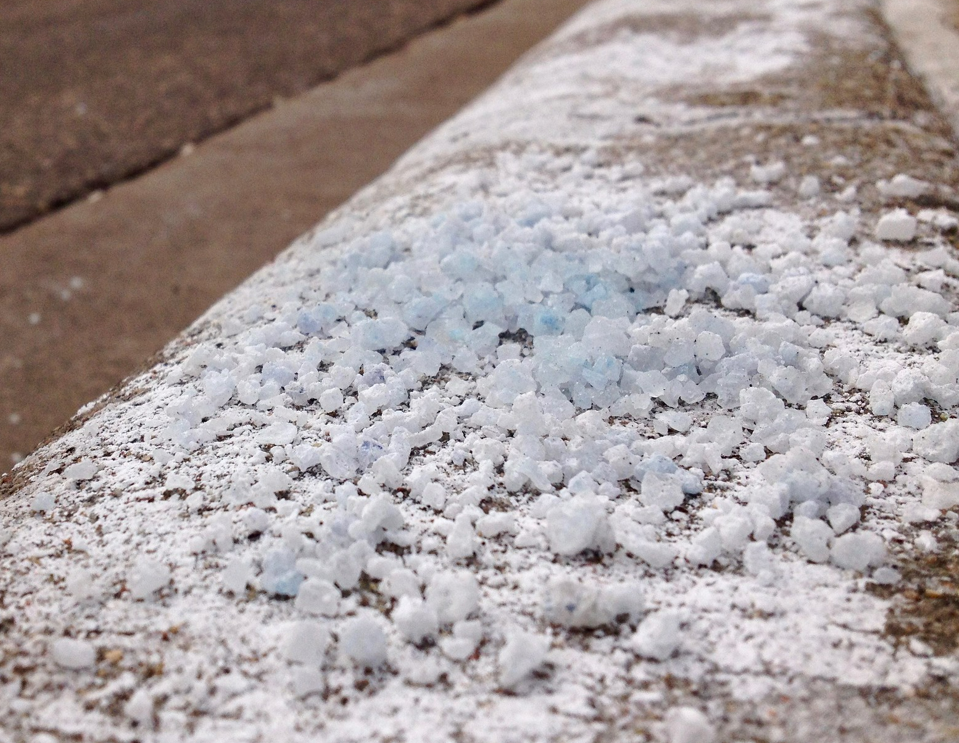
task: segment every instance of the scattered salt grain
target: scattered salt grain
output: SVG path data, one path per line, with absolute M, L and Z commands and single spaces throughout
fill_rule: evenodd
M 283 656 L 288 662 L 316 666 L 321 666 L 331 640 L 329 630 L 322 623 L 312 620 L 304 620 L 293 623 L 286 634 L 283 649 Z
M 436 635 L 438 628 L 438 618 L 435 610 L 424 602 L 417 596 L 402 595 L 392 613 L 391 617 L 401 635 L 411 642 L 417 644 Z
M 711 724 L 705 714 L 695 708 L 687 707 L 676 707 L 669 710 L 666 716 L 666 727 L 669 743 L 715 743 L 717 736 L 715 729 Z
M 669 610 L 659 610 L 648 615 L 641 623 L 631 639 L 631 646 L 642 657 L 659 661 L 664 661 L 676 652 L 681 642 L 680 618 L 677 613 Z
M 885 558 L 886 550 L 882 539 L 878 534 L 863 532 L 858 532 L 843 535 L 836 538 L 833 543 L 830 553 L 830 558 L 833 563 L 842 568 L 863 572 L 868 566 L 881 564 Z
M 55 498 L 53 494 L 49 492 L 40 492 L 35 495 L 31 501 L 31 510 L 35 513 L 41 513 L 46 514 L 53 510 L 55 506 Z
M 916 219 L 903 209 L 896 209 L 881 216 L 876 225 L 875 234 L 876 238 L 880 240 L 902 242 L 909 242 L 915 238 L 917 227 Z
M 53 642 L 50 647 L 51 655 L 55 663 L 63 668 L 74 670 L 79 670 L 91 667 L 96 663 L 96 651 L 93 645 L 86 641 L 67 638 L 61 638 Z
M 386 662 L 388 646 L 386 636 L 376 613 L 368 610 L 344 622 L 339 634 L 340 646 L 346 656 L 359 666 L 374 668 L 381 666 Z
M 167 566 L 152 558 L 144 556 L 138 559 L 130 572 L 127 582 L 131 597 L 136 600 L 149 600 L 160 590 L 168 585 L 171 579 L 171 573 Z
M 544 664 L 550 645 L 550 639 L 545 636 L 522 632 L 513 632 L 508 634 L 506 642 L 498 655 L 499 675 L 500 685 L 506 689 L 512 689 Z
M 882 196 L 888 199 L 903 198 L 915 199 L 927 193 L 931 187 L 929 183 L 915 178 L 906 174 L 901 173 L 896 175 L 889 181 L 883 180 L 878 181 L 876 185 Z

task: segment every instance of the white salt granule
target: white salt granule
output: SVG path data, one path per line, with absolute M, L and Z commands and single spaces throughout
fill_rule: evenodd
M 228 563 L 224 570 L 222 578 L 224 590 L 238 596 L 242 596 L 245 592 L 248 585 L 253 576 L 253 571 L 249 564 L 242 558 L 234 557 Z
M 294 601 L 294 606 L 299 610 L 309 614 L 326 616 L 331 617 L 336 616 L 339 610 L 341 592 L 331 581 L 316 577 L 306 579 L 301 585 Z
M 439 624 L 436 611 L 417 596 L 402 595 L 392 613 L 391 618 L 401 635 L 411 642 L 417 644 L 436 635 Z
M 470 517 L 464 513 L 456 517 L 454 525 L 447 538 L 446 547 L 447 555 L 453 560 L 465 559 L 472 556 L 476 549 L 476 543 L 475 532 Z
M 842 568 L 863 572 L 867 567 L 881 564 L 885 558 L 886 549 L 882 538 L 877 534 L 866 532 L 858 532 L 841 535 L 834 540 L 830 553 L 830 558 L 833 563 Z
M 63 475 L 66 479 L 71 481 L 78 482 L 89 480 L 97 473 L 98 468 L 96 463 L 91 461 L 83 461 L 70 465 L 64 469 Z
M 30 507 L 33 512 L 46 514 L 53 510 L 56 504 L 54 495 L 49 492 L 40 492 L 33 497 Z
M 811 561 L 819 563 L 828 561 L 830 557 L 830 550 L 829 546 L 834 536 L 833 532 L 829 525 L 818 519 L 796 516 L 793 521 L 790 536 L 804 556 Z
M 951 419 L 947 422 L 932 424 L 916 434 L 913 440 L 913 451 L 920 456 L 932 462 L 952 464 L 959 458 L 959 420 Z
M 550 647 L 550 638 L 546 636 L 517 631 L 508 634 L 506 642 L 498 654 L 499 678 L 501 688 L 510 689 L 514 687 L 543 665 Z
M 459 661 L 465 660 L 472 656 L 483 637 L 482 622 L 474 620 L 462 620 L 453 624 L 452 629 L 452 635 L 440 639 L 440 648 L 444 655 L 452 660 Z
M 283 646 L 283 657 L 289 662 L 317 666 L 321 666 L 331 641 L 329 630 L 324 624 L 314 620 L 304 620 L 293 623 L 286 634 Z
M 782 179 L 786 172 L 786 166 L 784 162 L 780 161 L 775 161 L 764 166 L 757 164 L 752 165 L 750 171 L 750 176 L 755 182 L 763 185 L 775 183 Z
M 171 573 L 167 566 L 152 558 L 144 556 L 137 559 L 129 574 L 127 582 L 131 597 L 135 600 L 147 600 L 153 598 L 155 593 L 169 584 L 171 579 Z
M 665 512 L 669 512 L 681 505 L 685 498 L 680 482 L 672 475 L 647 471 L 643 477 L 641 483 L 640 501 L 645 505 L 657 508 Z
M 930 408 L 927 406 L 917 402 L 905 404 L 898 412 L 897 417 L 898 425 L 918 430 L 923 429 L 931 424 L 932 416 Z
M 681 642 L 680 617 L 676 612 L 668 610 L 659 610 L 648 615 L 641 623 L 631 639 L 631 647 L 642 657 L 659 661 L 664 661 L 676 652 Z
M 402 596 L 409 596 L 420 597 L 420 582 L 413 571 L 405 568 L 400 568 L 391 572 L 383 582 L 382 587 L 383 592 L 389 597 L 398 598 Z
M 901 173 L 896 175 L 889 181 L 881 180 L 876 183 L 877 188 L 883 197 L 888 199 L 899 198 L 917 198 L 928 192 L 932 184 Z
M 340 646 L 345 655 L 358 665 L 370 668 L 376 668 L 386 663 L 388 646 L 387 639 L 379 620 L 379 614 L 370 610 L 366 610 L 352 618 L 345 621 L 339 633 Z
M 877 223 L 875 230 L 875 237 L 880 240 L 902 242 L 908 242 L 914 239 L 917 229 L 916 219 L 903 209 L 896 209 L 881 216 Z
M 910 345 L 919 347 L 931 345 L 941 337 L 946 324 L 939 316 L 930 312 L 919 311 L 911 315 L 907 325 L 902 331 L 903 340 Z
M 715 729 L 711 724 L 705 714 L 695 708 L 687 707 L 675 707 L 668 711 L 666 717 L 666 727 L 669 743 L 715 743 L 718 738 Z
M 797 190 L 799 196 L 806 199 L 813 198 L 819 195 L 820 191 L 820 184 L 819 180 L 816 176 L 808 175 L 801 180 Z
M 136 690 L 124 706 L 124 714 L 138 725 L 147 729 L 152 729 L 153 724 L 154 706 L 153 696 L 148 689 L 143 688 Z
M 551 551 L 561 555 L 574 555 L 591 548 L 607 551 L 612 547 L 612 539 L 607 516 L 603 505 L 594 495 L 578 495 L 570 499 L 556 504 L 548 511 L 546 529 Z
M 842 534 L 860 521 L 860 509 L 850 503 L 838 503 L 827 510 L 826 515 L 827 519 L 835 534 Z
M 55 663 L 64 669 L 79 670 L 91 667 L 96 663 L 96 651 L 93 645 L 86 641 L 67 638 L 61 638 L 51 643 L 50 652 Z
M 442 625 L 450 624 L 465 619 L 478 608 L 479 600 L 479 591 L 477 582 L 473 575 L 466 571 L 443 571 L 434 575 L 426 590 L 426 602 L 436 613 L 438 619 Z
M 295 665 L 291 672 L 293 692 L 296 697 L 300 698 L 304 698 L 313 694 L 317 694 L 322 693 L 325 689 L 325 679 L 322 671 L 316 667 L 301 665 Z

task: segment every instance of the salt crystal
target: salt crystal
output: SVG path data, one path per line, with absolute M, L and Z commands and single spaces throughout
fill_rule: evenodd
M 600 592 L 596 587 L 585 585 L 569 578 L 554 578 L 547 584 L 543 604 L 543 613 L 546 620 L 553 624 L 572 627 L 599 627 L 614 619 L 608 615 L 600 604 Z
M 312 577 L 307 579 L 300 585 L 294 604 L 297 609 L 306 613 L 315 615 L 334 616 L 338 613 L 341 592 L 331 581 L 320 578 Z
M 343 623 L 339 633 L 340 646 L 346 656 L 359 666 L 370 668 L 375 668 L 383 665 L 387 659 L 387 639 L 377 614 L 369 610 L 364 611 Z
M 836 538 L 833 543 L 830 555 L 832 562 L 842 568 L 863 572 L 868 566 L 881 564 L 885 558 L 886 549 L 882 538 L 876 534 L 865 532 L 856 532 L 842 535 Z
M 152 558 L 143 556 L 137 559 L 130 573 L 127 582 L 131 597 L 136 600 L 147 600 L 152 598 L 156 592 L 168 585 L 171 579 L 170 569 L 165 565 Z
M 679 615 L 675 612 L 667 610 L 659 610 L 648 615 L 641 623 L 631 639 L 631 647 L 642 657 L 660 661 L 664 661 L 676 652 L 680 644 L 681 638 Z
M 586 549 L 597 549 L 608 551 L 612 549 L 610 530 L 605 510 L 602 504 L 594 495 L 578 495 L 569 500 L 558 503 L 549 510 L 547 517 L 547 534 L 552 552 L 563 555 L 574 555 Z
M 932 462 L 950 464 L 959 459 L 959 420 L 953 419 L 946 422 L 933 424 L 918 432 L 913 441 L 913 451 L 920 456 Z
M 417 596 L 401 595 L 390 617 L 402 636 L 414 644 L 418 644 L 429 638 L 435 636 L 438 630 L 438 619 L 436 611 Z
M 440 639 L 440 647 L 444 655 L 452 660 L 461 661 L 472 656 L 483 637 L 482 622 L 462 620 L 453 624 L 452 635 Z
M 907 325 L 902 331 L 903 340 L 913 346 L 921 347 L 931 345 L 940 338 L 946 324 L 938 315 L 928 312 L 919 311 L 912 314 Z
M 926 428 L 931 424 L 932 416 L 931 411 L 928 406 L 916 402 L 905 404 L 899 411 L 897 417 L 897 421 L 899 425 L 918 430 Z
M 499 679 L 502 688 L 509 689 L 514 687 L 543 665 L 545 661 L 550 645 L 550 638 L 541 635 L 515 631 L 508 634 L 506 642 L 498 655 Z
M 790 535 L 802 554 L 811 561 L 819 563 L 828 561 L 830 556 L 829 545 L 833 538 L 833 532 L 829 525 L 818 519 L 795 516 L 791 530 Z
M 61 667 L 73 670 L 80 670 L 94 666 L 96 659 L 96 651 L 93 645 L 87 641 L 67 638 L 61 638 L 51 643 L 50 650 L 54 662 Z
M 670 475 L 664 475 L 650 471 L 642 477 L 640 499 L 644 505 L 655 507 L 663 511 L 670 511 L 681 505 L 685 499 L 681 485 L 677 478 Z
M 666 714 L 666 727 L 669 743 L 715 743 L 717 736 L 715 729 L 710 723 L 707 717 L 700 711 L 691 707 L 674 707 Z
M 94 477 L 97 472 L 98 468 L 96 463 L 92 461 L 83 461 L 68 466 L 64 470 L 63 475 L 68 480 L 76 482 L 86 481 Z
M 801 181 L 797 189 L 797 192 L 800 197 L 808 199 L 819 195 L 820 191 L 820 185 L 818 177 L 807 175 Z
M 391 572 L 382 585 L 383 592 L 388 596 L 395 598 L 399 598 L 403 596 L 410 596 L 418 598 L 420 595 L 420 582 L 413 571 L 405 568 L 400 568 Z
M 778 182 L 786 174 L 786 166 L 784 162 L 780 161 L 776 161 L 763 166 L 756 164 L 751 166 L 750 174 L 752 179 L 756 182 L 764 185 Z
M 876 239 L 889 241 L 908 242 L 914 239 L 917 229 L 916 219 L 903 209 L 896 209 L 881 216 L 877 223 L 875 230 Z
M 428 605 L 436 611 L 437 617 L 441 624 L 450 624 L 465 619 L 479 607 L 479 590 L 475 579 L 471 573 L 464 571 L 444 571 L 436 574 L 429 583 L 426 592 L 426 600 Z
M 835 534 L 842 534 L 860 521 L 860 509 L 849 503 L 839 503 L 832 506 L 827 510 L 826 515 L 827 519 Z
M 877 188 L 884 197 L 888 199 L 895 198 L 907 198 L 914 199 L 923 195 L 929 191 L 931 187 L 929 183 L 915 178 L 906 174 L 901 173 L 896 175 L 889 181 L 881 180 L 876 183 Z
M 48 513 L 54 509 L 56 504 L 54 495 L 49 492 L 42 492 L 35 495 L 31 502 L 30 508 L 35 513 Z
M 330 633 L 324 624 L 313 620 L 304 620 L 293 623 L 285 637 L 283 648 L 283 656 L 289 662 L 317 666 L 321 666 L 330 643 Z
M 242 596 L 245 592 L 248 584 L 252 578 L 252 571 L 248 563 L 244 560 L 240 558 L 234 558 L 227 565 L 222 575 L 223 586 L 225 590 L 238 596 Z
M 451 560 L 467 559 L 475 554 L 476 546 L 475 532 L 471 520 L 467 514 L 460 514 L 455 520 L 454 526 L 447 538 L 446 551 Z
M 134 692 L 124 706 L 123 710 L 125 715 L 142 727 L 152 729 L 153 724 L 154 706 L 154 700 L 149 690 L 145 688 L 141 688 Z

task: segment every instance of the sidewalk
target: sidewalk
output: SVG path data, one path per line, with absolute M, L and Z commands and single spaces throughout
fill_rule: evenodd
M 604 0 L 574 18 L 481 96 L 193 323 L 142 373 L 86 407 L 69 428 L 10 473 L 0 504 L 0 573 L 8 578 L 0 618 L 0 715 L 16 743 L 42 736 L 104 740 L 464 741 L 468 743 L 775 740 L 783 743 L 953 741 L 959 712 L 955 562 L 959 498 L 959 168 L 953 131 L 906 68 L 871 2 Z

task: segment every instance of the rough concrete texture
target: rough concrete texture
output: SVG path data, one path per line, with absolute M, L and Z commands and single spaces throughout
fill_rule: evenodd
M 401 50 L 348 73 L 198 146 L 189 157 L 180 157 L 135 180 L 120 185 L 0 238 L 0 336 L 0 470 L 7 469 L 15 458 L 28 452 L 85 402 L 101 394 L 136 369 L 225 292 L 271 258 L 299 234 L 388 167 L 404 150 L 487 87 L 519 56 L 583 4 L 586 0 L 508 0 L 417 39 Z
M 486 0 L 367 0 L 360 2 L 297 0 L 238 2 L 180 0 L 158 3 L 124 0 L 30 2 L 15 0 L 0 7 L 0 117 L 4 124 L 0 134 L 0 234 L 55 207 L 140 172 L 176 154 L 183 144 L 200 140 L 270 106 L 274 98 L 300 94 L 320 82 L 404 42 L 412 36 L 463 11 L 479 7 Z
M 872 481 L 862 519 L 883 533 L 902 580 L 885 585 L 825 565 L 803 601 L 840 596 L 819 614 L 789 604 L 789 586 L 779 587 L 781 602 L 751 601 L 766 589 L 735 562 L 702 570 L 678 563 L 659 570 L 629 560 L 588 553 L 567 558 L 491 541 L 477 557 L 456 564 L 481 576 L 485 616 L 527 622 L 553 638 L 556 663 L 533 680 L 529 696 L 515 696 L 489 682 L 503 624 L 487 620 L 488 644 L 424 681 L 401 663 L 371 673 L 331 659 L 311 696 L 295 698 L 277 637 L 263 634 L 301 616 L 295 606 L 256 590 L 232 598 L 216 587 L 229 558 L 254 554 L 261 540 L 295 542 L 314 526 L 294 517 L 324 473 L 293 470 L 282 447 L 252 446 L 261 461 L 289 472 L 288 490 L 278 491 L 276 532 L 233 544 L 231 557 L 211 548 L 192 555 L 183 542 L 205 538 L 206 518 L 241 519 L 228 497 L 232 468 L 257 422 L 217 430 L 193 450 L 166 451 L 167 400 L 193 393 L 186 367 L 197 373 L 241 332 L 249 309 L 280 295 L 300 301 L 301 278 L 337 267 L 328 256 L 354 227 L 363 234 L 432 214 L 461 198 L 505 199 L 498 178 L 526 178 L 545 187 L 576 168 L 595 177 L 607 173 L 617 189 L 656 190 L 665 201 L 727 175 L 745 190 L 760 188 L 762 166 L 782 161 L 781 175 L 761 182 L 773 210 L 814 234 L 840 209 L 856 213 L 849 252 L 884 251 L 911 278 L 922 271 L 921 254 L 934 247 L 950 273 L 941 280 L 941 297 L 956 307 L 956 228 L 923 223 L 915 240 L 878 247 L 873 229 L 880 214 L 892 208 L 956 210 L 959 175 L 951 129 L 913 78 L 870 2 L 712 5 L 704 22 L 701 4 L 606 2 L 527 58 L 502 84 L 401 159 L 393 170 L 331 215 L 327 231 L 314 232 L 220 303 L 168 348 L 157 365 L 85 410 L 61 439 L 38 451 L 6 480 L 2 513 L 9 523 L 3 566 L 13 578 L 4 598 L 3 704 L 18 713 L 9 735 L 19 742 L 40 733 L 110 737 L 266 738 L 283 725 L 289 737 L 392 741 L 406 729 L 454 740 L 714 740 L 879 742 L 954 741 L 959 720 L 955 518 L 909 523 L 897 508 L 920 501 L 918 492 L 897 486 L 896 477 Z M 568 629 L 540 622 L 538 598 L 510 605 L 525 575 L 574 569 L 599 584 L 617 569 L 641 576 L 644 589 L 663 604 L 705 587 L 729 587 L 690 609 L 682 653 L 655 663 L 633 657 L 625 628 Z M 830 447 L 841 448 L 856 436 L 848 420 L 888 429 L 892 422 L 873 419 L 863 392 L 837 381 L 831 392 Z M 678 64 L 682 54 L 699 55 L 701 73 L 677 84 L 671 70 L 616 64 L 615 47 L 589 57 L 608 40 L 652 45 Z M 169 570 L 155 600 L 137 601 L 128 587 L 129 568 L 147 545 Z M 65 634 L 83 639 L 97 651 L 80 673 L 55 665 L 48 647 Z M 710 729 L 691 726 L 701 737 L 669 736 L 662 721 L 678 705 L 707 710 Z M 62 589 L 77 561 L 88 566 L 103 593 L 80 608 Z M 781 246 L 753 242 L 763 218 L 743 209 L 730 236 L 746 256 Z M 922 196 L 887 198 L 876 185 L 902 171 L 934 185 Z M 394 607 L 370 579 L 343 599 L 385 615 Z M 309 399 L 295 410 L 280 411 L 313 433 L 328 422 Z M 847 317 L 823 319 L 824 328 L 871 344 Z M 437 649 L 395 644 L 390 650 L 413 666 Z M 525 507 L 535 495 L 506 492 L 498 479 L 492 488 L 503 503 Z M 388 494 L 412 519 L 418 508 L 404 485 Z M 769 57 L 785 60 L 759 79 L 735 60 L 762 64 Z M 548 72 L 580 71 L 567 88 L 549 87 Z M 451 373 L 424 385 L 442 395 L 447 382 L 472 383 Z M 802 178 L 817 176 L 818 193 L 800 198 Z M 424 461 L 454 444 L 444 440 L 417 453 Z M 732 486 L 720 473 L 708 483 L 718 492 Z M 703 48 L 733 62 L 713 68 Z M 791 611 L 809 621 L 789 629 L 784 619 Z M 769 548 L 795 559 L 784 537 Z M 447 467 L 453 483 L 468 459 Z M 922 467 L 920 454 L 909 452 L 903 463 Z M 418 554 L 445 568 L 446 555 Z M 774 642 L 762 643 L 769 626 L 780 628 Z M 236 403 L 237 415 L 267 414 Z M 308 515 L 331 504 L 310 501 Z M 851 456 L 871 463 L 861 445 Z M 790 569 L 815 570 L 792 558 Z M 416 525 L 439 520 L 430 510 Z M 810 650 L 807 637 L 825 638 Z M 954 411 L 934 410 L 954 422 Z
M 881 4 L 885 18 L 892 28 L 904 52 L 905 59 L 911 70 L 926 84 L 937 103 L 950 121 L 955 131 L 959 133 L 959 4 L 952 0 L 883 0 Z

